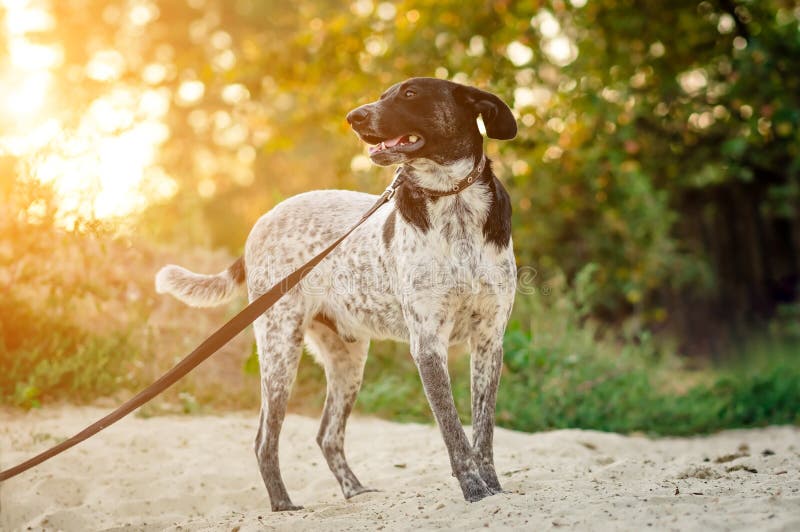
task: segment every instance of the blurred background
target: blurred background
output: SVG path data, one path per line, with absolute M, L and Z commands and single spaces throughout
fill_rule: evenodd
M 343 118 L 349 109 L 375 99 L 388 85 L 412 76 L 440 77 L 490 90 L 504 98 L 517 115 L 521 133 L 513 142 L 488 141 L 486 149 L 513 200 L 515 254 L 526 275 L 506 338 L 506 360 L 498 407 L 500 424 L 522 430 L 573 427 L 658 433 L 693 433 L 728 427 L 800 422 L 800 3 L 788 0 L 676 0 L 667 4 L 635 0 L 478 1 L 182 0 L 0 0 L 0 404 L 29 408 L 61 401 L 114 403 L 157 377 L 245 303 L 244 297 L 225 308 L 198 311 L 154 294 L 151 278 L 161 265 L 175 261 L 197 271 L 218 272 L 239 254 L 254 220 L 284 198 L 311 189 L 334 187 L 381 192 L 392 173 L 373 166 Z M 252 337 L 245 334 L 140 414 L 256 407 L 259 389 Z M 403 420 L 431 420 L 407 346 L 374 343 L 358 410 Z M 293 399 L 295 411 L 317 413 L 324 395 L 324 374 L 304 357 Z M 454 352 L 451 362 L 456 398 L 466 420 L 469 416 L 467 357 Z

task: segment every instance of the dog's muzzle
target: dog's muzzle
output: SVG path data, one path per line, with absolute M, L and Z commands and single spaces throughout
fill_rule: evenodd
M 348 123 L 352 126 L 365 122 L 369 118 L 370 114 L 369 110 L 365 108 L 367 106 L 361 106 L 351 111 L 346 115 L 346 119 Z

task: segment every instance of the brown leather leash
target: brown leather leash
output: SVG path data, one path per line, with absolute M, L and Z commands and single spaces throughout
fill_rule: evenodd
M 0 472 L 0 481 L 4 481 L 20 474 L 78 444 L 118 421 L 171 386 L 212 355 L 271 307 L 284 295 L 299 283 L 303 278 L 347 237 L 382 206 L 392 198 L 397 190 L 405 181 L 402 166 L 397 169 L 394 179 L 373 205 L 364 213 L 360 219 L 341 236 L 321 252 L 277 283 L 247 306 L 212 334 L 188 355 L 153 383 L 113 411 L 68 439 L 15 466 Z M 439 197 L 459 193 L 475 182 L 477 177 L 481 175 L 486 165 L 486 160 L 483 156 L 470 173 L 449 191 L 437 191 L 422 189 L 430 197 Z

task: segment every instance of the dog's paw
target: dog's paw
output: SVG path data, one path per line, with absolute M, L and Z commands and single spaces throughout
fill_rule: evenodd
M 493 494 L 480 475 L 473 473 L 466 473 L 459 480 L 465 500 L 469 502 L 476 502 Z
M 290 500 L 274 502 L 271 505 L 273 512 L 302 510 L 304 506 L 300 506 L 292 504 Z
M 500 484 L 495 471 L 493 467 L 483 468 L 482 466 L 479 470 L 481 477 L 493 495 L 504 492 Z
M 344 493 L 345 498 L 348 499 L 364 493 L 377 492 L 381 490 L 366 487 L 362 486 L 357 487 L 352 489 Z

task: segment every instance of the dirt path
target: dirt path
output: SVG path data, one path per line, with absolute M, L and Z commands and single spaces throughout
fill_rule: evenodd
M 285 481 L 295 503 L 306 506 L 301 512 L 271 514 L 252 450 L 256 413 L 219 416 L 162 417 L 146 419 L 131 417 L 69 452 L 0 486 L 0 527 L 4 530 L 48 529 L 75 530 L 330 530 L 463 529 L 488 526 L 493 529 L 694 530 L 800 530 L 800 428 L 782 427 L 727 432 L 709 437 L 654 440 L 572 429 L 531 435 L 498 429 L 495 440 L 497 469 L 507 492 L 473 504 L 465 503 L 449 470 L 446 453 L 437 428 L 355 417 L 348 428 L 347 450 L 351 465 L 364 484 L 381 490 L 345 502 L 314 441 L 318 421 L 300 416 L 288 416 L 282 433 L 281 458 Z M 22 414 L 0 411 L 0 462 L 6 467 L 67 436 L 106 412 L 100 409 L 66 407 Z

